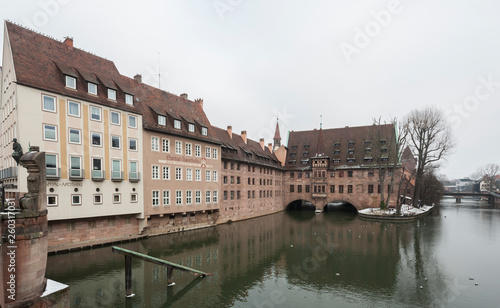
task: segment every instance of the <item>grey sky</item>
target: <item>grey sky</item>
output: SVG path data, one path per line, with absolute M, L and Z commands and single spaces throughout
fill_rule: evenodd
M 413 109 L 430 105 L 437 106 L 447 113 L 456 133 L 458 145 L 454 153 L 443 165 L 441 172 L 451 177 L 466 177 L 479 166 L 488 163 L 500 163 L 500 83 L 500 40 L 500 3 L 493 1 L 432 1 L 428 0 L 374 1 L 261 1 L 251 0 L 159 1 L 86 1 L 66 0 L 11 1 L 1 0 L 0 17 L 29 27 L 60 40 L 67 36 L 74 37 L 75 46 L 114 61 L 120 72 L 130 77 L 140 72 L 147 83 L 158 86 L 157 73 L 161 72 L 161 88 L 176 94 L 188 93 L 190 99 L 203 98 L 206 112 L 212 124 L 222 128 L 232 124 L 234 131 L 247 130 L 252 139 L 263 137 L 270 143 L 278 114 L 282 135 L 286 139 L 286 131 L 319 128 L 320 114 L 323 114 L 323 128 L 370 125 L 375 117 L 402 117 Z M 158 52 L 161 60 L 158 70 Z

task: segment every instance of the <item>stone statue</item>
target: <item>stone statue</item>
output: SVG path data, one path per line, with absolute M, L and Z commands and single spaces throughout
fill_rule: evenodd
M 13 151 L 12 156 L 17 163 L 18 165 L 23 154 L 23 152 L 21 144 L 17 142 L 17 138 L 14 138 L 13 141 Z

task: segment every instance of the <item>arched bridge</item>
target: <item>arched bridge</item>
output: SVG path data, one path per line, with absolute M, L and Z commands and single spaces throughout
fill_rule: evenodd
M 488 198 L 488 201 L 492 203 L 500 203 L 500 194 L 495 193 L 491 192 L 445 192 L 444 191 L 443 196 L 451 196 L 456 198 L 456 203 L 460 203 L 462 198 L 465 197 L 483 197 Z

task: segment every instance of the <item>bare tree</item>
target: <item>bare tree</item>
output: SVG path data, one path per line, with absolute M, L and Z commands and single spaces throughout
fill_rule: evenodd
M 409 115 L 404 118 L 403 125 L 408 134 L 408 139 L 410 144 L 417 156 L 417 166 L 414 196 L 412 205 L 416 206 L 418 201 L 421 199 L 423 190 L 423 180 L 425 167 L 436 166 L 439 161 L 447 156 L 455 146 L 455 143 L 451 129 L 443 112 L 435 107 L 428 107 L 423 109 L 411 111 Z
M 500 165 L 494 163 L 490 163 L 480 167 L 471 175 L 471 178 L 478 180 L 481 180 L 485 181 L 487 187 L 489 192 L 495 191 L 496 185 L 496 179 L 499 174 L 500 176 Z

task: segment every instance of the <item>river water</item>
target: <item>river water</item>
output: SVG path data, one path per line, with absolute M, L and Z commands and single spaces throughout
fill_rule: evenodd
M 465 199 L 458 205 L 454 200 L 446 200 L 428 216 L 412 223 L 381 223 L 360 220 L 353 212 L 327 212 L 322 214 L 306 211 L 287 211 L 263 217 L 210 228 L 150 238 L 149 239 L 116 245 L 214 274 L 202 279 L 187 273 L 174 271 L 175 286 L 167 287 L 166 269 L 133 258 L 133 298 L 126 299 L 124 287 L 124 257 L 112 252 L 110 246 L 73 253 L 49 256 L 46 277 L 70 285 L 72 307 L 333 307 L 498 307 L 500 300 L 500 207 Z

